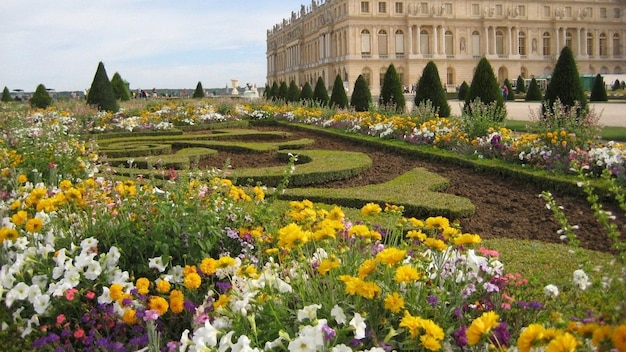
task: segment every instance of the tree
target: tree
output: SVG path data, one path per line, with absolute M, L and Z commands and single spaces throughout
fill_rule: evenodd
M 518 76 L 516 83 L 516 93 L 524 93 L 526 92 L 525 81 L 521 76 Z
M 379 102 L 382 107 L 391 109 L 397 112 L 404 112 L 406 103 L 401 82 L 394 65 L 390 64 L 385 73 L 380 94 Z
M 507 91 L 508 93 L 505 100 L 515 101 L 515 93 L 510 82 L 507 77 L 507 79 L 505 79 L 504 84 L 507 87 Z
M 440 117 L 448 117 L 450 114 L 450 107 L 447 101 L 447 96 L 442 86 L 437 66 L 433 61 L 429 61 L 424 68 L 417 85 L 418 86 L 415 97 L 415 107 L 430 100 L 433 108 L 437 109 L 437 111 Z
M 591 93 L 590 100 L 591 101 L 608 101 L 608 98 L 605 84 L 603 78 L 600 74 L 597 74 L 594 80 L 594 82 Z
M 274 81 L 268 94 L 268 99 L 272 101 L 276 101 L 278 100 L 279 88 L 278 83 L 275 81 Z
M 335 79 L 330 99 L 330 106 L 334 108 L 346 109 L 348 105 L 348 100 L 341 75 L 338 74 Z
M 306 103 L 310 103 L 313 99 L 313 90 L 309 82 L 305 82 L 305 83 L 300 93 L 300 100 Z
M 1 101 L 6 102 L 8 102 L 12 100 L 9 90 L 6 86 L 5 86 L 2 93 Z
M 287 102 L 298 102 L 300 98 L 300 90 L 294 80 L 291 80 L 290 85 L 289 83 L 288 91 L 286 99 Z
M 484 56 L 479 62 L 473 76 L 469 91 L 465 99 L 465 105 L 464 109 L 468 111 L 470 103 L 477 99 L 479 99 L 482 103 L 487 104 L 495 103 L 496 108 L 504 108 L 504 101 L 501 90 L 499 86 L 492 67 L 488 60 Z
M 459 88 L 457 97 L 459 101 L 465 101 L 466 98 L 469 92 L 469 86 L 466 81 L 463 81 Z
M 192 96 L 193 98 L 197 98 L 197 99 L 206 97 L 205 96 L 205 93 L 202 85 L 200 81 L 199 81 Z
M 289 90 L 288 86 L 285 81 L 281 81 L 279 87 L 277 99 L 284 102 L 287 102 L 287 98 L 288 96 Z
M 52 99 L 48 93 L 47 89 L 43 84 L 39 84 L 36 89 L 30 101 L 31 106 L 44 109 L 52 104 Z
M 533 77 L 530 83 L 525 99 L 525 101 L 541 101 L 543 98 L 541 90 L 535 78 Z
M 130 92 L 127 83 L 123 81 L 119 73 L 115 72 L 111 80 L 111 83 L 116 99 L 123 101 L 128 101 L 130 98 Z
M 328 104 L 329 99 L 328 92 L 326 88 L 325 83 L 322 77 L 320 76 L 317 81 L 314 89 L 313 96 L 313 101 L 321 106 L 327 106 Z
M 87 104 L 96 106 L 99 110 L 103 110 L 115 112 L 119 109 L 111 83 L 108 77 L 103 63 L 99 62 L 94 78 L 87 97 Z
M 368 111 L 372 102 L 371 92 L 368 83 L 363 75 L 359 75 L 355 83 L 354 87 L 350 101 L 350 106 L 354 108 L 356 112 Z
M 566 111 L 574 106 L 578 103 L 579 105 L 577 115 L 584 114 L 587 109 L 587 101 L 572 50 L 566 45 L 561 51 L 550 81 L 545 91 L 543 108 L 552 111 L 554 107 L 553 104 L 558 100 L 565 107 Z
M 620 79 L 616 79 L 612 86 L 612 90 L 615 91 L 620 90 L 621 88 L 621 84 L 619 80 Z M 6 90 L 6 87 L 5 88 Z

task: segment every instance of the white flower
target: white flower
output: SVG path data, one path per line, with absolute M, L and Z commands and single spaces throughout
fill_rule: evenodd
M 331 352 L 351 352 L 354 350 L 351 348 L 343 344 L 341 344 L 334 346 L 331 350 Z
M 218 342 L 217 335 L 219 331 L 212 326 L 209 320 L 206 320 L 204 326 L 196 330 L 192 340 L 197 350 L 209 349 L 212 347 L 216 347 Z
M 19 300 L 24 300 L 27 298 L 30 291 L 30 287 L 26 283 L 22 282 L 18 282 L 18 284 L 14 286 L 11 290 L 9 290 L 5 297 L 5 303 L 8 308 L 10 308 L 14 301 Z
M 589 278 L 583 270 L 577 269 L 579 270 L 574 271 L 573 276 L 573 281 L 574 285 L 578 286 L 582 291 L 586 290 L 590 285 L 591 287 L 591 281 L 590 283 Z
M 559 291 L 558 287 L 552 284 L 550 284 L 544 287 L 544 294 L 549 298 L 554 298 L 558 297 L 559 293 Z
M 349 325 L 355 328 L 355 339 L 362 339 L 366 337 L 365 332 L 366 326 L 365 321 L 359 313 L 355 313 L 355 314 L 352 320 L 350 321 Z
M 312 305 L 306 306 L 302 309 L 298 310 L 297 315 L 297 320 L 301 322 L 305 320 L 305 319 L 314 320 L 318 317 L 316 314 L 318 309 L 322 309 L 320 308 L 323 306 L 314 304 Z
M 332 308 L 331 313 L 331 315 L 335 320 L 338 324 L 346 324 L 347 320 L 346 316 L 344 313 L 343 309 L 337 305 L 336 305 Z
M 154 268 L 158 270 L 160 272 L 164 272 L 166 268 L 167 265 L 164 264 L 161 256 L 157 257 L 156 257 L 149 259 L 149 268 Z
M 35 298 L 33 304 L 34 309 L 37 314 L 44 314 L 46 311 L 50 304 L 50 296 L 41 294 Z

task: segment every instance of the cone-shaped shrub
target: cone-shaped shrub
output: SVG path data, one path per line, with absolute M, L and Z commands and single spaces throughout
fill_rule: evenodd
M 301 92 L 300 93 L 300 101 L 301 101 L 306 104 L 310 104 L 312 102 L 313 98 L 313 90 L 311 86 L 308 82 L 306 82 L 303 87 Z
M 578 101 L 579 105 L 577 116 L 586 113 L 587 109 L 587 101 L 572 50 L 566 45 L 561 51 L 558 60 L 544 96 L 544 102 L 543 107 L 552 110 L 556 101 L 559 100 L 562 105 L 567 109 L 573 107 Z
M 594 82 L 591 93 L 590 100 L 591 101 L 608 101 L 608 98 L 606 89 L 605 84 L 603 78 L 600 74 L 597 74 L 594 80 Z
M 320 105 L 321 106 L 327 106 L 329 101 L 329 98 L 327 89 L 325 85 L 325 83 L 322 77 L 320 76 L 317 81 L 314 90 L 313 95 L 313 99 L 315 103 Z
M 111 83 L 116 99 L 123 101 L 128 101 L 130 98 L 130 92 L 126 83 L 124 82 L 119 73 L 115 72 L 111 80 Z
M 286 102 L 298 102 L 300 99 L 300 90 L 294 80 L 292 80 L 289 85 L 288 90 Z
M 459 101 L 465 101 L 466 98 L 469 92 L 469 86 L 466 81 L 463 81 L 459 88 L 457 97 Z
M 287 98 L 289 93 L 289 89 L 287 84 L 285 81 L 281 81 L 278 92 L 277 100 L 285 102 L 287 102 Z
M 103 63 L 99 62 L 93 81 L 87 96 L 87 104 L 95 106 L 100 110 L 103 110 L 115 112 L 119 109 L 111 83 L 108 77 Z
M 372 102 L 371 91 L 370 91 L 368 83 L 363 76 L 364 75 L 359 75 L 355 83 L 353 91 L 350 102 L 350 106 L 359 112 L 368 111 Z
M 518 76 L 516 83 L 516 93 L 524 93 L 526 92 L 525 81 L 521 76 Z
M 612 90 L 615 91 L 619 90 L 620 88 L 621 90 L 621 84 L 619 80 L 620 79 L 616 79 L 612 86 Z M 5 88 L 6 90 L 6 87 Z
M 52 104 L 52 99 L 49 94 L 46 88 L 43 84 L 39 84 L 36 89 L 30 101 L 31 106 L 44 109 Z
M 420 78 L 417 85 L 418 86 L 415 97 L 415 106 L 419 106 L 420 104 L 424 104 L 428 101 L 431 101 L 432 107 L 437 110 L 440 117 L 448 117 L 450 114 L 450 107 L 447 101 L 447 96 L 442 86 L 437 67 L 434 61 L 429 61 L 423 70 L 422 76 Z
M 506 100 L 514 101 L 515 99 L 515 93 L 510 82 L 507 77 L 507 79 L 505 79 L 504 84 L 507 88 L 508 93 L 506 98 L 507 98 Z
M 399 113 L 404 112 L 406 103 L 401 82 L 394 65 L 392 63 L 387 69 L 383 80 L 379 102 L 382 108 L 394 110 Z
M 272 101 L 278 101 L 279 87 L 278 82 L 274 81 L 268 94 L 268 99 Z
M 8 102 L 12 100 L 11 97 L 9 90 L 6 86 L 5 86 L 2 93 L 1 101 L 6 102 Z
M 344 86 L 343 81 L 340 75 L 338 74 L 335 79 L 330 99 L 330 106 L 334 108 L 342 109 L 346 109 L 348 105 L 348 99 L 345 90 Z
M 525 98 L 525 101 L 540 101 L 543 99 L 541 90 L 535 78 L 533 77 L 529 85 L 528 91 Z
M 464 110 L 470 110 L 470 103 L 477 99 L 479 99 L 482 103 L 487 104 L 495 103 L 496 108 L 503 109 L 504 107 L 504 101 L 501 90 L 498 83 L 491 65 L 487 59 L 484 56 L 479 62 L 475 71 L 470 87 L 469 91 L 465 99 L 465 103 Z
M 205 93 L 202 85 L 200 81 L 198 82 L 192 97 L 197 99 L 206 97 L 205 96 Z

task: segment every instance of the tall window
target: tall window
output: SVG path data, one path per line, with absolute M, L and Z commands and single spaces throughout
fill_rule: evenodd
M 369 1 L 361 1 L 361 12 L 364 13 L 368 13 L 370 12 L 369 5 Z
M 430 37 L 429 32 L 425 30 L 421 30 L 420 35 L 420 50 L 422 54 L 426 54 L 426 55 L 430 54 Z
M 387 11 L 386 2 L 382 2 L 382 1 L 378 3 L 378 12 L 381 13 L 387 13 Z
M 527 55 L 526 42 L 526 37 L 525 32 L 519 32 L 518 39 L 519 55 L 525 56 Z
M 404 13 L 403 12 L 403 3 L 401 2 L 396 2 L 395 5 L 395 13 L 400 14 Z
M 574 49 L 573 47 L 572 34 L 570 31 L 566 31 L 565 36 L 565 45 L 569 47 L 569 48 L 573 50 Z
M 622 53 L 621 52 L 621 44 L 620 35 L 617 33 L 616 32 L 613 36 L 613 56 L 616 57 L 620 57 Z
M 448 67 L 447 69 L 446 78 L 446 82 L 448 86 L 453 86 L 455 85 L 454 70 L 452 67 Z
M 402 55 L 405 53 L 404 44 L 404 34 L 402 30 L 397 30 L 395 33 L 395 53 L 398 55 Z
M 480 57 L 480 35 L 478 31 L 474 31 L 472 34 L 472 53 L 473 57 Z
M 594 40 L 593 35 L 591 32 L 587 32 L 587 54 L 590 56 L 594 56 L 594 44 L 593 46 Z
M 599 37 L 599 54 L 601 57 L 605 57 L 608 56 L 608 41 L 606 33 L 601 33 Z
M 523 17 L 526 16 L 526 9 L 525 5 L 519 5 L 517 8 L 518 11 L 518 15 Z
M 502 31 L 501 30 L 497 30 L 496 33 L 496 54 L 500 55 L 504 54 L 504 36 Z
M 388 44 L 387 36 L 387 32 L 384 30 L 380 30 L 378 33 L 378 51 L 379 55 L 384 55 L 384 56 L 388 55 L 388 47 L 387 42 Z
M 449 56 L 454 55 L 454 43 L 453 36 L 452 32 L 448 30 L 449 31 L 446 31 L 444 36 L 445 38 L 445 54 Z
M 551 34 L 548 32 L 544 32 L 542 38 L 543 55 L 546 56 L 552 55 L 551 54 Z
M 371 53 L 371 41 L 370 32 L 366 29 L 365 29 L 361 31 L 361 54 L 364 55 L 370 55 Z
M 600 9 L 600 18 L 605 19 L 607 18 L 607 8 L 603 8 L 605 7 L 601 8 Z
M 371 84 L 371 70 L 367 67 L 362 70 L 362 75 L 363 77 L 366 81 L 369 87 Z

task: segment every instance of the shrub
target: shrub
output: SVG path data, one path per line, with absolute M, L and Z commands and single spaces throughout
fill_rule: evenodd
M 130 92 L 127 83 L 123 81 L 119 73 L 116 72 L 113 76 L 111 80 L 111 84 L 113 89 L 115 98 L 122 101 L 126 101 L 130 100 Z
M 310 103 L 313 99 L 313 90 L 311 86 L 308 82 L 306 82 L 303 87 L 301 92 L 300 93 L 300 101 L 302 101 L 306 103 Z
M 5 86 L 2 93 L 1 101 L 6 102 L 8 102 L 12 100 L 11 97 L 9 90 L 6 86 Z
M 474 138 L 488 135 L 488 132 L 492 129 L 498 130 L 501 126 L 501 122 L 504 120 L 502 110 L 505 109 L 504 106 L 498 106 L 495 100 L 488 104 L 484 103 L 478 97 L 473 101 L 468 103 L 469 109 L 463 109 L 461 116 L 461 128 L 468 136 L 470 140 Z
M 193 98 L 204 98 L 205 95 L 204 90 L 200 81 L 199 81 L 193 94 Z
M 52 99 L 48 93 L 47 90 L 43 84 L 39 84 L 36 89 L 30 101 L 31 106 L 44 109 L 52 104 Z
M 615 91 L 620 90 L 621 88 L 621 84 L 619 80 L 620 79 L 616 79 L 612 86 L 612 90 Z M 6 90 L 6 87 L 5 88 Z
M 507 98 L 506 100 L 514 101 L 515 99 L 515 93 L 510 82 L 507 77 L 507 79 L 505 79 L 504 84 L 507 88 L 508 93 L 506 98 Z
M 111 83 L 108 77 L 103 63 L 99 62 L 93 81 L 87 96 L 87 104 L 96 106 L 99 110 L 103 110 L 115 112 L 119 109 Z
M 387 69 L 383 80 L 379 102 L 382 108 L 393 110 L 400 113 L 404 112 L 406 103 L 401 82 L 394 65 L 392 63 Z
M 287 102 L 287 98 L 289 93 L 289 89 L 287 84 L 285 81 L 281 81 L 280 85 L 279 86 L 277 100 L 284 101 L 282 102 Z
M 543 98 L 541 90 L 535 78 L 533 77 L 530 83 L 527 94 L 526 93 L 525 101 L 541 101 Z
M 587 108 L 587 101 L 572 50 L 566 45 L 561 51 L 558 60 L 544 96 L 544 107 L 551 110 L 557 100 L 568 109 L 576 105 L 578 110 L 576 115 L 584 115 Z
M 348 104 L 348 99 L 345 90 L 344 86 L 343 81 L 340 75 L 338 74 L 335 79 L 330 99 L 330 106 L 333 108 L 338 108 L 343 109 L 347 108 Z
M 289 85 L 286 100 L 288 102 L 298 102 L 300 99 L 300 90 L 294 80 L 291 80 L 290 84 Z
M 317 81 L 314 89 L 313 96 L 314 102 L 320 105 L 321 106 L 327 106 L 329 101 L 329 98 L 327 88 L 326 89 L 325 83 L 322 77 L 320 76 Z
M 479 62 L 475 71 L 468 94 L 465 98 L 465 103 L 464 110 L 471 109 L 472 105 L 471 103 L 478 99 L 483 103 L 487 105 L 494 103 L 501 113 L 501 122 L 506 116 L 506 110 L 504 106 L 504 99 L 491 65 L 487 59 L 484 56 Z M 471 111 L 467 111 L 468 115 L 472 115 Z
M 516 93 L 524 93 L 526 92 L 525 81 L 521 76 L 518 76 L 516 84 Z
M 441 82 L 437 67 L 434 61 L 429 61 L 425 67 L 417 85 L 418 86 L 415 97 L 415 107 L 427 101 L 431 101 L 434 108 L 438 110 L 439 116 L 444 117 L 448 117 L 450 114 L 450 107 L 447 101 L 447 96 L 441 84 Z
M 363 76 L 364 75 L 359 75 L 355 83 L 353 91 L 350 102 L 350 106 L 354 108 L 357 112 L 368 111 L 372 102 L 371 94 L 368 83 Z
M 463 101 L 465 100 L 469 92 L 469 86 L 466 81 L 463 81 L 459 88 L 458 93 L 458 97 L 457 95 L 458 100 Z
M 272 101 L 276 101 L 278 100 L 279 88 L 278 83 L 275 81 L 274 81 L 268 94 L 268 99 Z
M 605 84 L 603 78 L 600 74 L 597 74 L 594 80 L 594 82 L 591 93 L 590 101 L 608 101 L 608 98 Z

